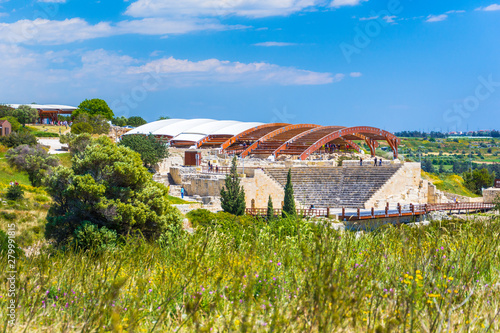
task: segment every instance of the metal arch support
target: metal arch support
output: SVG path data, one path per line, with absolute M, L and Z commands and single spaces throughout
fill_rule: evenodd
M 389 132 L 373 127 L 360 126 L 358 127 L 354 127 L 346 128 L 339 130 L 333 132 L 325 136 L 317 141 L 313 144 L 300 155 L 300 159 L 304 160 L 323 145 L 332 140 L 341 137 L 342 135 L 353 134 L 366 133 L 379 135 L 384 137 L 387 141 L 395 153 L 394 153 L 396 158 L 397 154 L 397 146 L 401 140 L 395 136 L 395 135 Z
M 252 151 L 253 150 L 258 147 L 259 144 L 264 142 L 278 135 L 289 131 L 292 130 L 300 128 L 314 128 L 321 127 L 320 125 L 308 124 L 298 124 L 296 125 L 291 125 L 280 128 L 272 132 L 265 135 L 261 138 L 255 142 L 249 147 L 241 154 L 241 157 L 245 157 L 249 155 Z
M 222 150 L 225 150 L 239 139 L 244 136 L 251 133 L 264 128 L 280 126 L 283 127 L 290 125 L 291 124 L 285 123 L 271 123 L 269 124 L 265 124 L 249 129 L 234 136 L 225 142 L 221 145 Z
M 287 148 L 288 144 L 292 143 L 298 139 L 311 133 L 313 133 L 319 130 L 327 129 L 328 128 L 332 128 L 332 130 L 339 130 L 339 126 L 322 126 L 320 127 L 314 128 L 308 131 L 303 132 L 285 142 L 272 153 L 276 157 L 281 154 L 281 152 Z

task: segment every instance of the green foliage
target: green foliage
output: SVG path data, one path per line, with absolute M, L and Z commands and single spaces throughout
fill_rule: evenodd
M 117 243 L 117 235 L 115 231 L 110 230 L 104 226 L 100 228 L 98 226 L 87 221 L 84 221 L 80 227 L 75 230 L 75 238 L 74 240 L 76 247 L 85 250 L 91 250 L 95 252 L 101 252 L 107 249 L 111 249 L 116 247 Z
M 168 116 L 167 116 L 161 116 L 157 119 L 160 120 L 167 120 L 172 118 Z
M 107 119 L 103 116 L 98 114 L 96 115 L 90 115 L 86 113 L 79 113 L 74 119 L 72 127 L 72 132 L 76 134 L 84 133 L 84 132 L 88 133 L 99 134 L 105 134 L 109 133 L 110 125 Z M 92 128 L 91 132 L 86 131 L 82 132 L 76 133 L 74 132 L 73 127 L 78 124 L 83 124 L 81 123 L 90 125 Z
M 295 202 L 293 190 L 293 186 L 291 178 L 291 169 L 289 169 L 287 176 L 287 182 L 285 186 L 285 192 L 283 210 L 283 214 L 282 212 L 283 217 L 290 216 L 295 216 L 296 214 Z
M 127 124 L 127 118 L 123 116 L 119 116 L 121 117 L 115 117 L 111 120 L 112 124 L 116 126 L 125 127 Z
M 140 154 L 142 160 L 145 166 L 149 168 L 152 167 L 165 158 L 168 157 L 168 151 L 167 144 L 155 138 L 151 133 L 149 136 L 139 135 L 124 135 L 121 140 L 120 145 L 127 147 Z
M 76 236 L 75 232 L 82 226 L 84 220 L 100 228 L 104 227 L 115 232 L 118 236 L 135 235 L 139 234 L 150 240 L 158 239 L 163 232 L 180 231 L 182 218 L 178 210 L 170 205 L 168 201 L 168 188 L 152 180 L 152 176 L 143 166 L 139 155 L 126 147 L 114 145 L 108 137 L 101 137 L 94 141 L 80 154 L 74 155 L 71 168 L 57 167 L 47 180 L 47 190 L 54 200 L 47 216 L 46 237 L 53 240 L 59 245 L 63 245 L 73 241 Z
M 94 130 L 92 126 L 88 123 L 84 122 L 80 122 L 80 123 L 73 124 L 71 127 L 71 133 L 76 135 L 86 133 L 90 134 L 93 133 Z
M 24 125 L 28 123 L 34 123 L 38 117 L 38 111 L 26 105 L 22 105 L 17 108 L 17 109 L 14 114 L 14 116 L 18 119 L 19 123 L 20 123 Z
M 0 118 L 0 120 L 6 120 L 11 124 L 11 128 L 12 132 L 20 131 L 19 130 L 22 126 L 19 122 L 14 116 L 7 116 Z
M 0 137 L 0 143 L 5 146 L 10 148 L 14 148 L 19 146 L 22 145 L 27 145 L 32 146 L 37 145 L 37 139 L 31 132 L 27 131 L 20 131 L 16 132 L 12 132 L 10 135 Z
M 74 111 L 72 116 L 74 120 L 80 113 L 85 113 L 91 116 L 101 115 L 108 120 L 112 119 L 114 115 L 112 111 L 104 100 L 98 99 L 93 99 L 89 100 L 86 99 L 78 105 L 78 109 Z
M 33 132 L 31 133 L 36 137 L 59 137 L 59 134 L 50 132 L 38 131 Z
M 83 153 L 87 147 L 91 144 L 93 140 L 91 135 L 88 133 L 83 133 L 78 135 L 72 134 L 74 133 L 70 133 L 62 136 L 61 135 L 60 142 L 64 144 L 68 144 L 69 149 L 72 156 Z
M 47 175 L 52 168 L 58 165 L 58 158 L 47 153 L 47 152 L 43 147 L 39 145 L 32 147 L 26 145 L 22 145 L 15 148 L 11 149 L 6 153 L 6 157 L 10 165 L 20 170 L 27 171 L 31 184 L 36 187 L 41 186 L 43 178 Z
M 269 197 L 267 207 L 267 221 L 272 221 L 270 220 L 274 219 L 274 210 L 271 195 L 269 195 Z
M 232 161 L 231 172 L 225 177 L 225 187 L 221 189 L 221 205 L 223 210 L 228 213 L 236 215 L 244 215 L 246 206 L 245 199 L 245 195 L 244 191 L 243 186 L 240 186 L 240 179 L 237 170 L 237 161 L 235 156 Z
M 24 197 L 24 190 L 18 185 L 12 185 L 14 186 L 9 186 L 8 188 L 5 196 L 7 200 L 16 200 L 23 199 Z
M 131 116 L 133 117 L 129 117 L 127 121 L 127 125 L 134 126 L 132 127 L 137 127 L 143 125 L 147 123 L 148 122 L 141 117 L 137 116 Z
M 209 226 L 209 225 L 213 224 L 214 218 L 215 220 L 216 215 L 208 210 L 204 209 L 197 209 L 189 212 L 186 215 L 192 226 L 192 227 L 196 228 L 200 226 L 203 227 Z
M 5 256 L 8 254 L 15 255 L 13 256 L 18 257 L 22 254 L 22 250 L 19 247 L 17 243 L 15 241 L 13 237 L 11 241 L 9 241 L 9 237 L 8 233 L 0 229 L 0 254 L 1 256 Z M 9 254 L 9 250 L 11 251 Z
M 465 187 L 474 193 L 480 195 L 483 188 L 487 188 L 492 186 L 495 178 L 495 173 L 491 173 L 485 168 L 477 169 L 471 172 L 466 172 L 463 174 L 464 184 Z

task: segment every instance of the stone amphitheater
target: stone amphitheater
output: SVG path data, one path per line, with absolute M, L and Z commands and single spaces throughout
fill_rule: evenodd
M 297 208 L 309 208 L 312 204 L 316 208 L 381 208 L 388 204 L 448 203 L 455 199 L 437 190 L 433 184 L 421 178 L 421 170 L 420 163 L 405 163 L 398 160 L 384 160 L 381 166 L 374 167 L 370 159 L 363 167 L 358 164 L 360 155 L 352 154 L 347 157 L 353 160 L 345 160 L 339 166 L 339 155 L 315 160 L 299 161 L 295 160 L 281 161 L 270 161 L 265 159 L 251 158 L 239 160 L 238 171 L 242 178 L 242 185 L 245 190 L 247 208 L 267 208 L 268 196 L 272 197 L 274 207 L 281 207 L 283 203 L 287 172 L 291 170 Z M 183 150 L 172 150 L 170 158 L 164 161 L 155 177 L 156 181 L 169 185 L 171 195 L 180 196 L 180 190 L 183 186 L 188 199 L 198 202 L 206 208 L 215 211 L 220 210 L 220 190 L 224 186 L 225 172 L 229 166 L 231 159 L 207 151 L 200 166 L 190 167 L 183 165 Z M 220 173 L 208 172 L 208 161 L 215 166 L 219 166 Z

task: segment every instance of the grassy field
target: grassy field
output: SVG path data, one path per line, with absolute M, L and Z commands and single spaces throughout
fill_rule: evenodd
M 69 126 L 67 128 L 64 126 L 48 125 L 44 125 L 32 124 L 28 126 L 27 126 L 30 130 L 37 131 L 46 132 L 58 134 L 65 134 L 70 132 L 71 130 Z
M 353 233 L 340 233 L 322 225 L 294 219 L 276 220 L 269 224 L 245 217 L 237 220 L 225 214 L 221 214 L 205 228 L 200 227 L 193 235 L 183 234 L 174 243 L 161 245 L 132 240 L 125 246 L 102 253 L 82 253 L 70 250 L 63 252 L 44 248 L 37 254 L 19 258 L 17 266 L 18 275 L 17 326 L 6 331 L 23 332 L 233 332 L 412 332 L 446 331 L 455 332 L 494 332 L 500 330 L 499 317 L 500 297 L 499 278 L 500 222 L 498 218 L 475 222 L 454 221 L 437 223 L 425 228 L 391 227 L 359 236 Z M 8 298 L 4 288 L 0 293 L 0 313 L 6 313 Z M 7 274 L 2 270 L 0 276 L 4 282 Z
M 436 187 L 439 190 L 464 196 L 473 197 L 480 197 L 472 192 L 463 186 L 463 177 L 453 174 L 433 174 L 422 172 L 422 178 L 431 181 Z

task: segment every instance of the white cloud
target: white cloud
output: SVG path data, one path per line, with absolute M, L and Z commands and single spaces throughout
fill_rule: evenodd
M 171 57 L 152 61 L 142 66 L 130 67 L 127 74 L 137 74 L 156 73 L 162 77 L 178 85 L 193 85 L 216 82 L 223 83 L 266 84 L 289 85 L 314 85 L 327 84 L 340 81 L 344 78 L 344 74 L 321 73 L 298 69 L 291 67 L 284 67 L 267 63 L 248 63 L 248 64 L 237 62 L 223 61 L 216 59 L 211 59 L 195 62 L 187 60 L 182 60 Z
M 157 17 L 162 16 L 173 17 L 177 16 L 200 17 L 210 17 L 228 15 L 233 15 L 257 18 L 261 17 L 278 16 L 286 16 L 320 4 L 322 0 L 239 0 L 235 1 L 221 0 L 138 0 L 127 7 L 126 14 L 135 17 Z
M 448 15 L 444 14 L 440 14 L 442 15 L 429 15 L 427 18 L 426 22 L 438 22 L 446 20 L 448 17 Z
M 463 10 L 451 10 L 449 11 L 448 11 L 444 14 L 453 14 L 464 13 L 467 11 Z
M 333 0 L 330 5 L 332 7 L 352 6 L 354 6 L 358 5 L 362 2 L 365 1 L 369 1 L 367 0 Z
M 395 23 L 395 20 L 394 19 L 398 17 L 396 16 L 384 16 L 383 19 L 388 23 Z
M 270 42 L 266 42 L 258 43 L 254 44 L 254 46 L 273 47 L 277 47 L 292 46 L 299 45 L 295 43 L 280 42 L 268 41 Z
M 180 34 L 204 30 L 223 30 L 245 28 L 242 26 L 225 26 L 213 20 L 201 19 L 189 19 L 180 21 L 176 21 L 159 18 L 149 18 L 138 20 L 123 21 L 113 24 L 106 22 L 102 22 L 92 25 L 80 18 L 75 18 L 59 21 L 42 19 L 30 20 L 22 20 L 12 23 L 0 23 L 0 42 L 7 43 L 44 44 L 52 45 L 69 43 L 102 37 L 106 37 L 118 35 L 131 34 L 159 35 Z
M 361 21 L 366 21 L 375 20 L 379 18 L 379 16 L 374 16 L 370 17 L 364 17 L 358 19 Z
M 360 72 L 354 72 L 350 73 L 350 76 L 354 78 L 357 78 L 362 76 L 362 73 Z
M 480 7 L 475 10 L 484 11 L 496 11 L 500 10 L 500 4 L 493 4 L 486 7 Z

